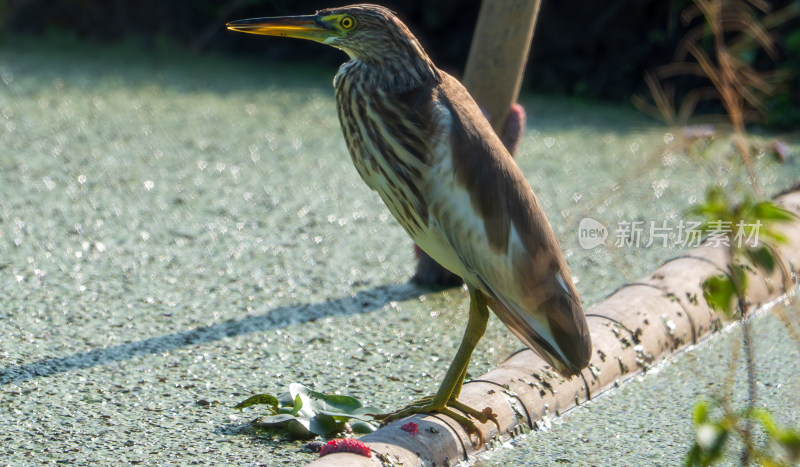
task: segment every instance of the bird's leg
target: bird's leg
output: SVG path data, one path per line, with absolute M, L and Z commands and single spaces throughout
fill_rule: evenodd
M 435 412 L 449 416 L 466 428 L 471 433 L 476 433 L 479 439 L 479 445 L 484 441 L 473 420 L 448 408 L 452 407 L 465 413 L 482 423 L 493 421 L 500 428 L 490 409 L 478 410 L 467 406 L 456 399 L 460 393 L 472 353 L 478 342 L 484 333 L 488 322 L 489 313 L 483 293 L 469 285 L 471 301 L 469 317 L 466 330 L 458 350 L 436 394 L 431 397 L 425 398 L 407 407 L 396 412 L 379 418 L 383 418 L 383 424 L 417 413 L 424 413 Z
M 456 400 L 460 395 L 463 384 L 465 382 L 468 368 L 468 366 L 463 367 L 463 372 L 457 380 L 457 384 L 453 390 L 450 400 Z

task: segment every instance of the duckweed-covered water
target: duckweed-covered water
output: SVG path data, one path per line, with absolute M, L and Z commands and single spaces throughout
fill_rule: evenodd
M 7 464 L 251 464 L 302 463 L 316 458 L 292 441 L 250 428 L 247 422 L 257 414 L 233 411 L 232 406 L 255 392 L 279 392 L 296 381 L 326 392 L 348 393 L 388 410 L 436 389 L 462 335 L 468 296 L 462 289 L 434 293 L 408 284 L 414 269 L 411 241 L 357 176 L 340 134 L 330 83 L 336 69 L 288 68 L 275 64 L 138 51 L 131 47 L 59 46 L 24 40 L 5 45 L 0 53 L 0 445 L 0 459 Z M 700 170 L 681 154 L 676 134 L 624 106 L 587 105 L 560 97 L 524 96 L 530 120 L 517 159 L 548 214 L 588 307 L 682 250 L 648 242 L 650 221 L 676 229 L 689 205 L 701 199 L 708 180 L 723 174 Z M 522 346 L 494 319 L 473 358 L 470 375 L 478 376 Z M 509 462 L 581 462 L 582 457 L 553 454 L 566 423 L 510 452 Z M 678 406 L 679 437 L 669 444 L 643 436 L 641 449 L 659 450 L 667 460 L 685 452 L 692 437 L 686 404 Z M 790 185 L 800 174 L 797 157 L 775 169 L 761 159 L 760 181 L 770 193 Z M 578 224 L 588 216 L 607 228 L 606 244 L 585 250 L 579 243 Z M 590 452 L 630 466 L 629 444 L 606 444 L 593 437 Z M 638 243 L 617 233 L 634 220 L 644 227 Z M 612 437 L 631 421 L 619 416 L 603 421 Z M 660 378 L 657 374 L 625 391 L 639 393 Z M 581 423 L 591 423 L 600 404 L 581 412 Z M 664 424 L 639 417 L 642 424 L 657 432 Z M 653 399 L 633 398 L 646 415 Z M 786 140 L 797 153 L 799 136 L 790 134 Z M 717 159 L 728 145 L 719 142 L 712 152 Z M 481 462 L 505 463 L 503 456 Z

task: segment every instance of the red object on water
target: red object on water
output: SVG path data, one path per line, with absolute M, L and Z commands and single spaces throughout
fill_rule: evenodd
M 417 435 L 419 431 L 418 424 L 414 422 L 409 422 L 409 423 L 402 425 L 401 428 L 402 430 L 407 432 L 413 436 Z
M 360 440 L 347 438 L 342 438 L 338 439 L 334 439 L 327 442 L 320 450 L 320 457 L 330 454 L 340 452 L 349 452 L 357 454 L 370 458 L 371 454 L 370 448 Z

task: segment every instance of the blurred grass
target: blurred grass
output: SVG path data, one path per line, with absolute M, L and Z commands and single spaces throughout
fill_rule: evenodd
M 162 462 L 181 445 L 219 442 L 216 452 L 192 453 L 181 449 L 181 461 L 224 462 L 232 456 L 242 463 L 310 459 L 283 440 L 250 431 L 243 419 L 230 419 L 232 405 L 254 392 L 271 391 L 294 382 L 355 395 L 369 404 L 392 407 L 434 390 L 463 332 L 467 296 L 461 289 L 432 294 L 405 284 L 413 271 L 411 241 L 355 173 L 340 134 L 331 84 L 335 68 L 292 67 L 165 48 L 147 52 L 134 43 L 106 47 L 67 40 L 60 43 L 15 37 L 0 53 L 0 272 L 0 286 L 5 292 L 0 313 L 0 365 L 21 374 L 40 361 L 111 349 L 96 362 L 47 370 L 49 396 L 38 390 L 43 379 L 24 374 L 4 386 L 1 403 L 20 408 L 0 415 L 0 422 L 15 441 L 10 451 L 83 462 L 116 459 L 115 434 L 140 425 L 154 405 L 175 414 L 136 432 L 144 451 L 128 450 L 128 461 Z M 701 199 L 706 185 L 729 174 L 700 171 L 680 154 L 673 132 L 625 106 L 609 106 L 556 96 L 523 96 L 530 120 L 517 159 L 540 199 L 561 242 L 585 302 L 590 306 L 624 283 L 638 277 L 681 251 L 671 248 L 615 248 L 614 230 L 620 221 L 668 221 L 674 226 L 690 204 Z M 494 319 L 469 369 L 472 376 L 483 373 L 521 345 Z M 767 167 L 765 158 L 758 160 L 763 187 L 773 193 L 797 181 L 800 169 L 796 156 L 784 165 Z M 584 251 L 578 244 L 577 224 L 589 216 L 610 228 L 606 246 Z M 707 166 L 721 168 L 727 136 L 719 134 Z M 114 399 L 125 397 L 115 387 L 135 392 L 139 405 L 120 407 Z M 784 135 L 795 155 L 800 151 L 800 135 Z M 83 440 L 78 453 L 57 455 L 76 439 Z M 61 429 L 64 412 L 85 422 Z M 115 430 L 105 430 L 100 414 L 114 419 Z M 192 403 L 200 399 L 221 402 L 204 409 Z M 26 423 L 40 427 L 42 432 L 25 432 Z M 44 444 L 47 432 L 62 434 Z M 27 393 L 21 407 L 15 393 Z

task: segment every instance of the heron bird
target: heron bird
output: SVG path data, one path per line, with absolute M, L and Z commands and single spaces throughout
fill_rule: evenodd
M 474 421 L 498 423 L 490 407 L 478 410 L 458 401 L 472 352 L 485 331 L 490 309 L 523 342 L 566 379 L 579 374 L 590 360 L 591 341 L 580 300 L 557 240 L 530 185 L 471 96 L 459 81 L 436 67 L 413 34 L 387 7 L 364 4 L 322 10 L 313 15 L 250 19 L 228 22 L 227 28 L 238 32 L 312 40 L 340 49 L 349 56 L 334 78 L 335 98 L 342 131 L 354 165 L 365 183 L 379 194 L 395 218 L 423 251 L 449 270 L 463 278 L 470 296 L 468 323 L 460 346 L 436 393 L 384 417 L 384 424 L 413 414 L 434 412 L 448 415 L 483 440 Z

